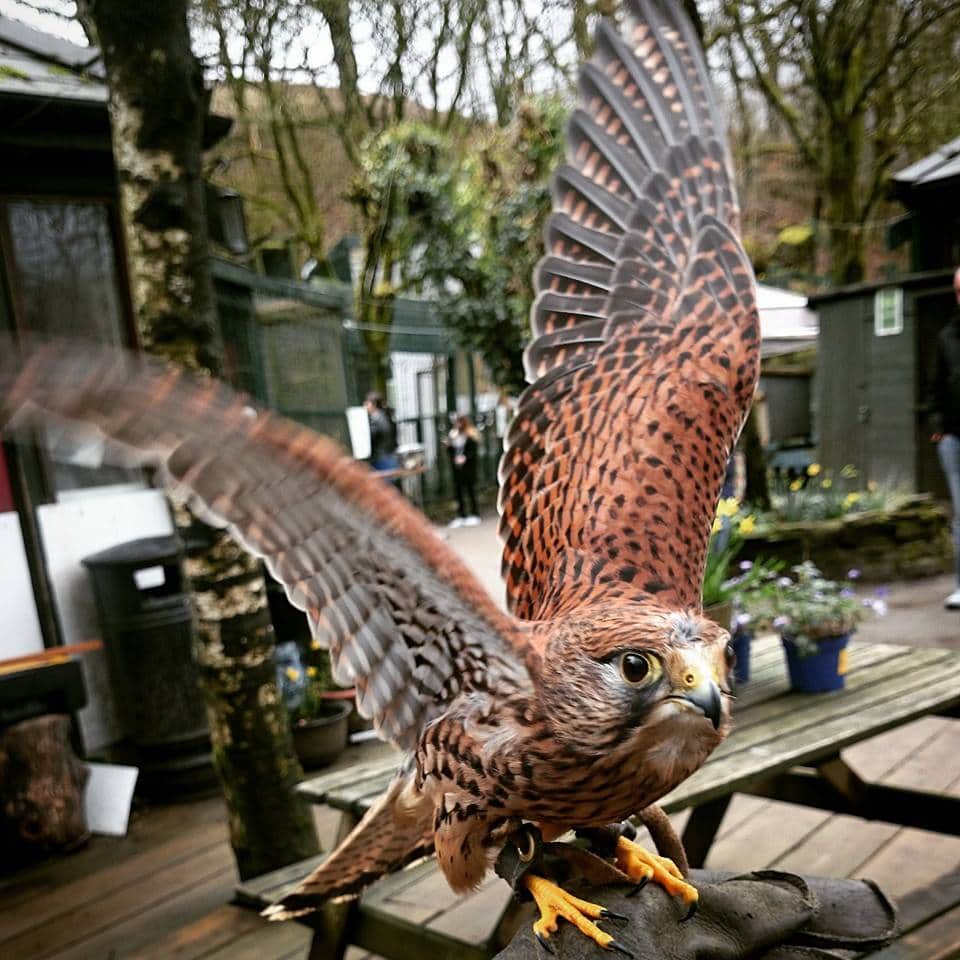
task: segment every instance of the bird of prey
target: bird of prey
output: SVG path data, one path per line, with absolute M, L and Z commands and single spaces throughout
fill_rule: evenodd
M 724 140 L 702 53 L 690 24 L 671 0 L 627 0 L 622 31 L 602 22 L 593 58 L 579 73 L 579 104 L 568 124 L 568 161 L 553 178 L 554 210 L 545 231 L 546 255 L 537 267 L 532 341 L 524 357 L 530 384 L 520 399 L 501 464 L 499 506 L 508 613 L 495 604 L 461 561 L 402 496 L 327 439 L 265 410 L 224 386 L 129 354 L 53 344 L 34 352 L 4 389 L 0 418 L 30 421 L 48 416 L 96 429 L 106 452 L 121 461 L 151 464 L 205 519 L 227 526 L 250 551 L 262 557 L 331 656 L 336 681 L 357 687 L 358 710 L 405 753 L 397 778 L 339 848 L 270 912 L 284 918 L 315 910 L 326 898 L 350 894 L 431 849 L 454 890 L 473 889 L 505 846 L 525 847 L 524 825 L 536 824 L 548 839 L 571 829 L 608 825 L 647 809 L 701 765 L 729 727 L 727 633 L 701 615 L 700 591 L 708 539 L 725 468 L 756 387 L 759 339 L 752 270 L 738 238 L 738 207 Z M 521 881 L 541 907 L 535 930 L 545 941 L 563 916 L 608 949 L 619 944 L 595 923 L 603 911 L 530 872 Z M 620 837 L 615 862 L 635 881 L 655 878 L 689 905 L 697 898 L 673 864 Z

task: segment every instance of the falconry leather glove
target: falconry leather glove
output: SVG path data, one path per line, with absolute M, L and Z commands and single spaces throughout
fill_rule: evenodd
M 615 934 L 617 943 L 637 960 L 805 960 L 844 956 L 831 950 L 864 950 L 879 947 L 891 939 L 895 926 L 894 909 L 879 889 L 868 881 L 806 878 L 778 871 L 762 871 L 739 875 L 694 869 L 689 878 L 699 891 L 699 910 L 685 923 L 675 901 L 653 883 L 639 892 L 621 885 L 589 889 L 587 896 L 612 912 L 630 918 L 627 922 L 604 921 L 604 928 Z M 556 956 L 565 960 L 593 960 L 610 955 L 564 924 L 550 942 Z M 522 960 L 545 956 L 543 950 L 527 927 L 496 960 Z M 571 873 L 581 874 L 582 855 L 577 854 L 575 866 L 566 855 L 549 849 L 559 845 L 545 844 L 544 856 L 549 860 L 551 852 L 567 863 L 567 884 Z

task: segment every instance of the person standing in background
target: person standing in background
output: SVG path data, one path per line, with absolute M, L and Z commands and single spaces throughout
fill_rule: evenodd
M 933 440 L 938 446 L 938 453 L 950 493 L 953 513 L 953 533 L 956 569 L 956 589 L 945 599 L 944 604 L 948 609 L 960 609 L 960 267 L 953 275 L 953 287 L 958 309 L 938 336 L 933 408 L 935 421 Z
M 445 444 L 450 457 L 458 508 L 458 516 L 450 523 L 450 527 L 473 526 L 480 523 L 476 492 L 476 483 L 479 433 L 469 418 L 463 415 L 458 415 L 446 439 Z M 467 512 L 467 500 L 472 512 Z
M 372 392 L 367 394 L 364 404 L 370 423 L 370 440 L 371 444 L 370 463 L 373 469 L 377 471 L 394 470 L 400 465 L 396 455 L 397 441 L 396 427 L 385 405 L 383 397 L 378 393 Z

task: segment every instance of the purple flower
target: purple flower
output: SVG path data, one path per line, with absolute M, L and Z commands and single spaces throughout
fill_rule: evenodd
M 840 592 L 840 596 L 846 598 L 852 598 L 856 596 L 855 592 L 851 588 L 847 587 L 848 588 L 843 588 Z
M 752 619 L 751 615 L 747 613 L 738 613 L 733 618 L 731 626 L 734 632 L 738 631 L 742 628 L 750 623 Z
M 861 576 L 861 571 L 857 568 L 851 568 L 847 573 L 847 579 L 852 580 L 858 580 Z
M 885 598 L 889 597 L 890 593 L 889 587 L 884 586 L 880 586 L 875 589 L 875 595 L 880 598 Z
M 774 628 L 781 629 L 785 627 L 789 626 L 790 622 L 789 618 L 782 615 L 775 618 L 773 622 Z
M 863 605 L 874 612 L 875 615 L 880 616 L 886 616 L 888 609 L 886 602 L 880 599 L 866 598 L 863 601 Z
M 744 560 L 739 563 L 739 569 L 745 572 L 751 570 L 753 566 L 753 562 L 748 560 Z

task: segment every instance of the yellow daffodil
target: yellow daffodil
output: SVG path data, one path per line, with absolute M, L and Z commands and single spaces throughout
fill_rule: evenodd
M 821 466 L 817 463 L 811 463 L 807 468 L 807 475 L 811 477 L 815 477 L 821 473 Z
M 790 483 L 789 488 L 791 492 L 796 492 L 800 490 L 803 485 L 803 480 L 797 479 Z
M 292 667 L 287 667 L 285 672 L 287 677 L 292 681 L 297 681 L 300 677 L 300 671 L 299 671 Z
M 738 533 L 743 536 L 747 536 L 754 532 L 756 528 L 756 523 L 754 517 L 750 515 L 741 520 L 738 526 Z
M 321 645 L 318 639 L 314 638 L 311 642 L 311 649 L 316 651 L 322 649 Z
M 312 666 L 308 666 L 306 672 L 308 677 L 312 678 L 316 677 L 318 672 L 316 667 Z
M 735 516 L 739 509 L 739 503 L 735 497 L 721 499 L 717 508 L 717 515 L 722 518 Z
M 858 502 L 861 498 L 862 495 L 858 492 L 852 492 L 847 494 L 843 501 L 843 505 L 844 509 L 848 509 Z
M 832 480 L 829 478 L 824 478 L 821 482 L 821 486 L 823 489 L 828 490 L 832 487 Z

